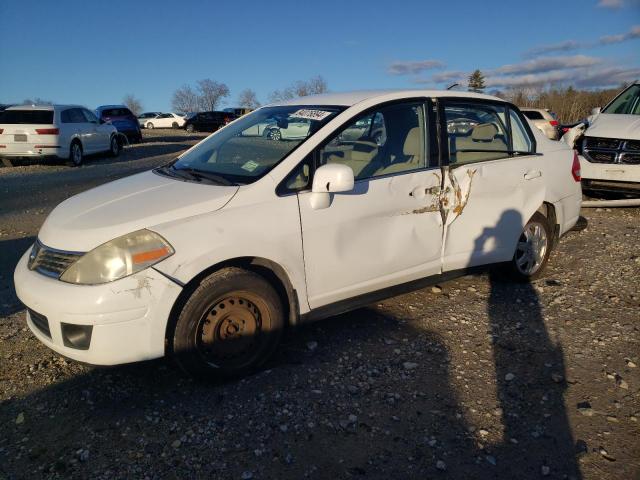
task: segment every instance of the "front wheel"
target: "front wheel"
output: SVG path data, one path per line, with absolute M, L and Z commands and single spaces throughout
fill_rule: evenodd
M 548 261 L 550 255 L 552 242 L 552 229 L 547 218 L 537 211 L 526 224 L 520 237 L 517 244 L 514 256 L 509 265 L 512 276 L 517 280 L 522 281 L 526 281 L 533 280 L 539 277 L 543 271 Z
M 271 129 L 267 135 L 267 137 L 271 140 L 278 141 L 282 139 L 282 134 L 280 130 L 278 129 Z
M 147 122 L 146 128 L 149 129 L 154 129 L 154 124 L 150 122 L 148 124 Z
M 192 124 L 188 124 L 186 128 L 186 131 L 189 133 L 193 133 L 195 130 L 194 126 Z
M 220 270 L 205 278 L 195 289 L 185 303 L 178 317 L 173 338 L 173 355 L 179 365 L 191 375 L 202 378 L 225 378 L 243 375 L 258 367 L 273 353 L 279 342 L 284 325 L 284 316 L 282 303 L 276 291 L 263 277 L 243 269 L 232 267 Z
M 175 129 L 179 128 L 179 126 L 177 122 L 173 122 L 172 124 L 172 128 Z

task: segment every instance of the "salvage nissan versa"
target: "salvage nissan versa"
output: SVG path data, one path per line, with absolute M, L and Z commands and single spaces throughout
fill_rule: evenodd
M 111 365 L 172 355 L 183 368 L 195 375 L 224 376 L 243 374 L 265 361 L 276 347 L 284 327 L 343 312 L 479 265 L 501 262 L 516 280 L 539 276 L 556 241 L 577 223 L 581 200 L 579 161 L 567 144 L 550 141 L 530 126 L 516 107 L 495 97 L 470 93 L 417 90 L 315 95 L 263 107 L 229 124 L 163 167 L 109 183 L 65 200 L 46 219 L 32 248 L 21 258 L 14 274 L 18 296 L 27 307 L 27 325 L 43 343 L 65 356 L 93 364 Z M 302 136 L 267 137 L 251 134 L 254 126 L 267 120 L 283 130 L 302 120 L 310 125 Z

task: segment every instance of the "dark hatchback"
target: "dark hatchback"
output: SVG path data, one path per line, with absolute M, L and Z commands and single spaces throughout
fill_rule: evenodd
M 219 111 L 208 111 L 204 112 L 195 113 L 187 118 L 183 127 L 189 132 L 199 131 L 206 132 L 212 132 L 216 131 L 223 126 L 236 119 L 238 116 L 231 112 Z
M 119 132 L 125 134 L 130 143 L 142 142 L 142 135 L 138 120 L 134 114 L 125 106 L 121 105 L 105 105 L 97 108 L 95 112 L 101 122 L 110 122 Z

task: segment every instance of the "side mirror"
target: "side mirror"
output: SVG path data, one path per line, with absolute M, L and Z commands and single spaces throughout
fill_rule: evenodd
M 347 192 L 353 190 L 355 181 L 353 171 L 349 166 L 341 164 L 327 164 L 317 169 L 314 176 L 310 201 L 312 209 L 321 209 L 330 207 L 331 197 L 331 193 Z
M 598 115 L 601 111 L 601 107 L 596 107 L 592 109 L 591 112 L 592 115 Z

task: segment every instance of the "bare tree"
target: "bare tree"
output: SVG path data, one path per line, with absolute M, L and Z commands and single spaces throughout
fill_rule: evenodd
M 255 92 L 251 89 L 244 89 L 239 95 L 237 102 L 238 106 L 251 109 L 255 109 L 261 106 L 258 100 Z
M 35 97 L 34 99 L 26 99 L 21 103 L 24 105 L 53 105 L 53 102 L 49 100 L 43 99 L 39 97 Z
M 173 93 L 172 102 L 172 107 L 174 111 L 183 113 L 200 111 L 198 94 L 188 85 L 184 85 Z
M 197 81 L 199 96 L 199 104 L 202 109 L 212 111 L 216 109 L 230 93 L 227 85 L 223 83 L 210 79 L 205 79 Z
M 138 116 L 142 111 L 143 107 L 141 102 L 132 94 L 126 94 L 122 100 L 124 105 L 128 107 L 130 111 L 135 115 L 133 116 Z
M 319 75 L 306 81 L 300 80 L 287 87 L 282 90 L 276 90 L 269 95 L 270 101 L 278 101 L 311 95 L 324 93 L 328 91 L 328 86 L 326 80 L 321 76 Z

